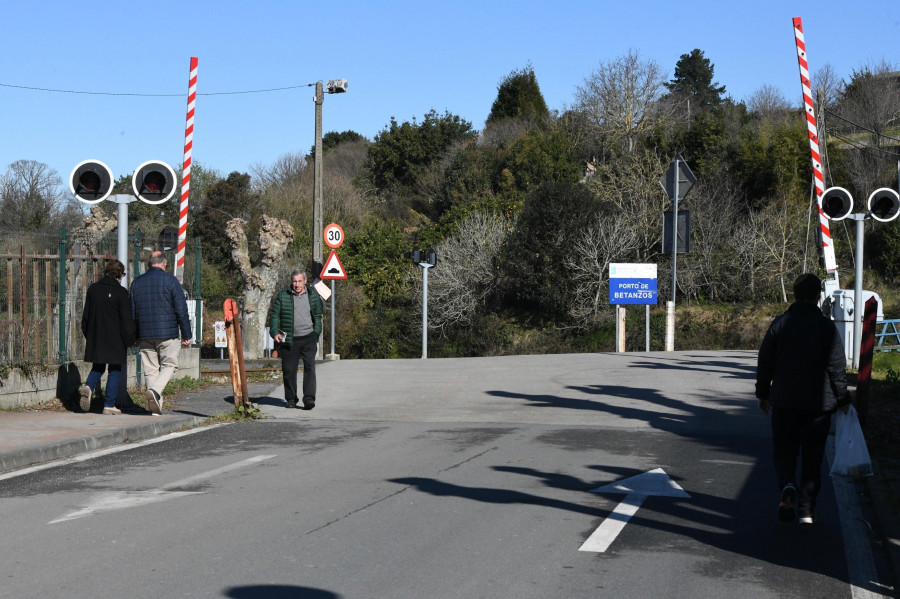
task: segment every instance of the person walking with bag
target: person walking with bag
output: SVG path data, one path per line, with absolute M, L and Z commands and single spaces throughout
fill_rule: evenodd
M 291 281 L 290 286 L 278 293 L 269 314 L 269 333 L 280 346 L 279 352 L 282 360 L 283 381 L 287 408 L 298 408 L 297 377 L 299 362 L 303 361 L 302 403 L 305 410 L 314 409 L 316 400 L 316 385 L 315 360 L 318 347 L 318 340 L 322 330 L 323 304 L 321 298 L 313 286 L 308 284 L 305 271 L 297 268 L 290 273 Z
M 127 348 L 133 345 L 135 338 L 135 324 L 131 314 L 129 294 L 120 282 L 125 273 L 124 264 L 114 259 L 106 262 L 104 269 L 104 277 L 88 288 L 80 327 L 86 339 L 84 360 L 93 364 L 85 383 L 79 389 L 81 411 L 90 412 L 91 399 L 104 373 L 108 368 L 107 383 L 102 414 L 117 415 L 122 411 L 116 407 L 121 369 L 127 358 Z
M 780 520 L 787 522 L 793 521 L 798 511 L 800 524 L 814 524 L 816 499 L 821 486 L 822 466 L 832 413 L 839 409 L 846 411 L 851 403 L 847 387 L 845 351 L 835 323 L 821 313 L 817 305 L 822 282 L 815 274 L 807 273 L 797 278 L 793 287 L 795 301 L 784 313 L 773 320 L 759 350 L 755 393 L 763 414 L 771 414 L 774 462 L 781 497 L 777 513 Z M 798 455 L 800 460 L 800 477 L 797 485 L 797 469 Z

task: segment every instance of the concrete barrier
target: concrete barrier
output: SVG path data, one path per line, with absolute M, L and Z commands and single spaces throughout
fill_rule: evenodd
M 77 400 L 78 387 L 84 382 L 93 364 L 82 361 L 72 361 L 55 367 L 49 366 L 39 372 L 24 373 L 19 369 L 13 369 L 6 378 L 0 380 L 0 409 L 6 409 L 33 405 L 59 398 L 64 404 Z M 179 355 L 179 367 L 174 379 L 188 377 L 194 379 L 200 378 L 200 348 L 181 348 Z M 129 387 L 137 386 L 135 356 L 129 356 L 127 370 Z M 102 383 L 105 385 L 105 375 Z

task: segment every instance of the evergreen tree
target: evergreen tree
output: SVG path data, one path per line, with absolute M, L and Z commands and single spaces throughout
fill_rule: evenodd
M 419 124 L 414 117 L 412 122 L 398 123 L 392 116 L 390 126 L 377 135 L 373 143 L 369 146 L 365 167 L 371 182 L 376 188 L 383 191 L 399 185 L 409 187 L 414 186 L 418 178 L 427 171 L 430 165 L 444 156 L 446 152 L 458 142 L 475 139 L 476 133 L 472 128 L 471 123 L 447 112 L 442 117 L 433 110 L 424 115 L 423 121 Z
M 498 93 L 487 119 L 487 124 L 489 125 L 505 118 L 521 118 L 529 120 L 544 120 L 549 114 L 547 105 L 541 92 L 532 66 L 530 64 L 521 70 L 514 70 L 504 78 L 498 87 Z
M 665 85 L 671 94 L 686 96 L 695 102 L 698 108 L 713 106 L 717 106 L 722 103 L 725 86 L 720 86 L 713 82 L 714 74 L 714 66 L 709 59 L 704 56 L 704 52 L 699 49 L 693 49 L 690 54 L 682 54 L 675 67 L 674 78 Z
M 231 248 L 225 234 L 225 228 L 228 221 L 234 218 L 240 218 L 244 221 L 248 236 L 251 256 L 255 255 L 256 233 L 259 229 L 262 213 L 262 206 L 258 194 L 251 189 L 251 175 L 235 171 L 229 174 L 227 178 L 216 182 L 210 186 L 200 209 L 193 220 L 192 236 L 203 238 L 203 256 L 215 264 L 230 265 Z

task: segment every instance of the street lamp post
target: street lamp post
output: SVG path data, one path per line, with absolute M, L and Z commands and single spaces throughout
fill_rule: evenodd
M 313 260 L 321 264 L 323 259 L 322 241 L 323 225 L 322 156 L 322 105 L 324 101 L 323 85 L 321 81 L 317 81 L 314 100 L 315 104 L 315 118 L 314 195 L 314 220 L 313 243 Z
M 322 184 L 323 172 L 322 125 L 322 105 L 324 101 L 324 93 L 343 93 L 347 91 L 348 83 L 346 79 L 328 80 L 324 88 L 321 80 L 315 83 L 316 92 L 314 97 L 315 111 L 314 204 L 313 235 L 313 250 L 312 254 L 314 262 L 323 263 L 323 251 L 322 247 L 323 231 L 323 188 Z M 318 343 L 317 358 L 323 359 L 323 351 L 322 334 L 320 334 Z

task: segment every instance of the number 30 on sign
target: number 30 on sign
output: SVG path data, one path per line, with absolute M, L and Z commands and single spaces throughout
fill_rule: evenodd
M 325 242 L 331 249 L 336 249 L 340 247 L 344 240 L 344 233 L 342 229 L 338 224 L 333 223 L 326 226 L 323 233 Z

